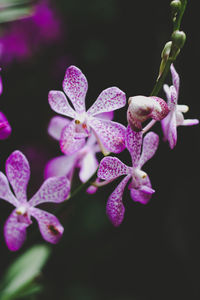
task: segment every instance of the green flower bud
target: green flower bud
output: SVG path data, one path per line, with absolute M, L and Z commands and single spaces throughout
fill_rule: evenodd
M 180 11 L 181 9 L 182 4 L 180 0 L 174 0 L 172 1 L 171 1 L 170 5 L 173 13 L 176 13 Z
M 181 49 L 183 47 L 186 40 L 186 36 L 184 32 L 182 31 L 177 30 L 175 31 L 174 31 L 171 37 L 172 39 L 173 46 L 179 49 Z
M 161 58 L 165 60 L 169 57 L 169 54 L 171 50 L 172 41 L 170 41 L 166 43 L 163 49 L 161 54 Z

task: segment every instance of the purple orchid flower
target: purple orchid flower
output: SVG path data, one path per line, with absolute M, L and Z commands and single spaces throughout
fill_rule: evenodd
M 53 159 L 48 162 L 45 168 L 45 179 L 54 176 L 67 176 L 71 180 L 74 174 L 75 168 L 80 168 L 79 177 L 82 182 L 86 182 L 95 172 L 98 166 L 98 162 L 96 158 L 96 153 L 100 152 L 100 148 L 98 144 L 94 135 L 92 134 L 88 139 L 85 145 L 81 149 L 74 153 L 70 155 L 64 155 L 57 157 Z M 68 123 L 69 125 L 70 120 L 59 116 L 56 116 L 51 119 L 48 129 L 48 133 L 55 139 L 59 140 L 61 135 L 62 130 Z M 88 193 L 92 193 L 96 192 L 97 187 L 90 186 L 87 191 Z
M 122 200 L 124 189 L 130 179 L 132 180 L 129 186 L 131 198 L 135 201 L 143 204 L 147 204 L 150 200 L 151 196 L 155 191 L 152 189 L 150 180 L 148 176 L 145 172 L 141 170 L 142 166 L 154 155 L 158 147 L 159 139 L 158 135 L 153 132 L 150 132 L 146 134 L 143 140 L 143 148 L 141 154 L 142 140 L 142 132 L 134 132 L 128 125 L 126 136 L 126 146 L 131 155 L 132 161 L 132 167 L 130 167 L 121 162 L 118 158 L 114 157 L 106 157 L 101 160 L 98 172 L 98 178 L 110 181 L 115 179 L 122 175 L 126 175 L 124 179 L 122 180 L 108 199 L 107 206 L 107 214 L 110 220 L 114 226 L 119 226 L 123 220 L 124 216 L 125 209 Z
M 4 233 L 6 244 L 11 251 L 17 251 L 23 244 L 26 238 L 26 228 L 32 223 L 31 216 L 32 216 L 37 220 L 42 237 L 47 241 L 54 244 L 59 241 L 63 233 L 64 229 L 58 220 L 54 215 L 35 207 L 35 206 L 45 202 L 50 202 L 59 203 L 65 200 L 69 193 L 70 187 L 69 182 L 66 176 L 60 177 L 52 177 L 46 180 L 36 194 L 28 201 L 27 200 L 26 192 L 27 186 L 30 176 L 30 169 L 29 164 L 25 156 L 18 150 L 12 153 L 8 158 L 6 162 L 6 173 L 7 177 L 0 171 L 0 198 L 7 201 L 16 207 L 7 220 L 4 227 Z M 9 186 L 8 179 L 15 194 L 14 195 Z
M 88 87 L 87 79 L 78 67 L 72 66 L 67 68 L 63 83 L 63 88 L 65 95 L 62 91 L 50 91 L 48 99 L 51 107 L 57 113 L 64 115 L 73 119 L 70 123 L 65 126 L 62 131 L 60 142 L 61 151 L 66 154 L 71 154 L 81 149 L 85 145 L 86 139 L 91 133 L 93 131 L 103 152 L 110 151 L 116 153 L 118 153 L 124 150 L 125 146 L 124 140 L 126 128 L 121 124 L 108 120 L 102 119 L 100 115 L 101 113 L 113 111 L 122 107 L 126 104 L 126 94 L 116 87 L 113 87 L 103 90 L 93 105 L 86 111 L 85 104 L 85 98 Z M 74 107 L 74 109 L 70 106 L 65 94 L 68 96 Z
M 195 119 L 188 119 L 184 120 L 184 118 L 183 113 L 187 112 L 189 108 L 187 105 L 178 105 L 179 87 L 180 83 L 180 79 L 178 74 L 175 69 L 173 64 L 171 64 L 170 71 L 171 69 L 172 81 L 173 85 L 169 87 L 166 83 L 163 87 L 167 97 L 168 102 L 168 106 L 170 110 L 169 114 L 161 121 L 162 128 L 164 136 L 164 140 L 166 141 L 168 140 L 170 148 L 172 149 L 176 146 L 177 140 L 177 126 L 190 126 L 195 125 L 199 123 L 199 120 Z
M 0 111 L 0 140 L 8 138 L 10 135 L 12 130 L 10 125 L 5 115 Z M 1 75 L 0 76 L 0 96 L 3 92 L 3 85 Z M 1 73 L 1 69 L 0 67 L 0 71 Z

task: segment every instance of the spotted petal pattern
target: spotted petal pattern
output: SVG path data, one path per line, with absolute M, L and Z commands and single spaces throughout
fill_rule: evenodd
M 28 182 L 30 177 L 30 167 L 28 162 L 25 156 L 19 151 L 14 151 L 8 158 L 6 162 L 6 174 L 9 181 L 15 193 L 17 199 L 22 202 L 25 202 L 27 199 L 26 191 Z
M 139 189 L 135 189 L 131 188 L 130 190 L 131 198 L 136 202 L 140 202 L 142 204 L 147 204 L 151 198 L 152 195 L 155 191 L 151 188 L 151 184 L 148 176 L 147 176 L 144 183 L 145 185 L 143 186 Z
M 95 118 L 91 118 L 89 122 L 89 124 L 92 128 L 105 148 L 109 151 L 115 153 L 119 153 L 123 151 L 125 147 L 125 136 L 126 128 L 122 125 L 118 123 L 101 119 L 102 120 Z
M 48 99 L 51 109 L 58 113 L 69 117 L 74 118 L 76 117 L 76 113 L 69 104 L 69 103 L 66 97 L 62 91 L 53 91 L 53 90 L 49 92 Z
M 64 177 L 52 177 L 47 179 L 42 185 L 38 191 L 31 199 L 28 203 L 32 206 L 35 206 L 44 202 L 50 202 L 59 203 L 65 201 L 69 193 L 70 189 L 70 185 L 69 181 L 66 176 L 62 176 Z
M 135 167 L 139 164 L 138 163 L 140 157 L 142 142 L 142 132 L 137 132 L 133 131 L 129 125 L 128 126 L 126 132 L 126 139 L 125 137 L 126 146 L 131 155 L 133 167 Z
M 139 167 L 141 168 L 147 161 L 153 157 L 158 147 L 159 141 L 159 137 L 156 133 L 152 132 L 150 132 L 146 134 L 143 140 L 143 144 L 142 153 L 139 162 Z
M 132 176 L 128 175 L 121 181 L 114 191 L 110 196 L 107 203 L 106 210 L 108 217 L 114 226 L 118 226 L 122 223 L 124 216 L 125 209 L 122 201 L 122 197 L 124 190 L 125 187 L 131 177 Z
M 26 228 L 30 225 L 26 223 L 22 223 L 18 221 L 18 216 L 16 212 L 16 210 L 14 210 L 10 215 L 6 222 L 4 226 L 4 234 L 6 243 L 9 250 L 13 251 L 17 251 L 23 244 L 26 238 Z
M 68 125 L 63 128 L 61 135 L 60 144 L 61 150 L 63 153 L 68 155 L 73 153 L 81 149 L 85 144 L 85 138 L 79 138 L 78 134 L 76 132 L 76 126 L 74 121 L 71 121 Z
M 60 239 L 62 236 L 64 229 L 63 227 L 55 216 L 47 212 L 37 208 L 33 208 L 32 206 L 31 211 L 32 216 L 38 221 L 39 228 L 42 236 L 42 237 L 47 241 L 54 244 L 58 243 Z
M 105 157 L 101 160 L 100 165 L 98 171 L 98 177 L 105 180 L 114 179 L 122 175 L 125 175 L 130 174 L 131 170 L 131 168 L 127 166 L 118 159 L 119 158 L 113 157 L 108 157 Z
M 76 112 L 81 113 L 81 112 L 85 111 L 85 99 L 88 87 L 87 79 L 86 78 L 79 68 L 78 68 L 74 66 L 71 66 L 67 68 L 63 83 L 63 89 L 64 91 L 71 101 L 74 107 Z
M 170 69 L 172 77 L 172 82 L 174 87 L 175 87 L 177 94 L 177 98 L 178 98 L 180 83 L 180 78 L 178 74 L 175 69 L 174 65 L 172 64 L 171 63 Z
M 0 199 L 6 200 L 7 201 L 15 206 L 19 205 L 18 204 L 18 201 L 14 196 L 10 189 L 8 181 L 5 175 L 1 172 L 0 173 Z
M 108 112 L 118 109 L 126 105 L 126 98 L 125 93 L 120 90 L 119 88 L 115 87 L 111 87 L 104 90 L 103 90 L 97 99 L 87 112 L 88 114 L 93 116 L 99 114 L 99 113 Z

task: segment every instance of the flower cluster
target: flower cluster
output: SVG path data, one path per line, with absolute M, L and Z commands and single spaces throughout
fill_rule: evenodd
M 70 197 L 70 191 L 75 170 L 79 168 L 79 178 L 82 183 L 88 182 L 91 184 L 87 190 L 88 193 L 95 193 L 98 187 L 108 184 L 120 176 L 124 177 L 108 198 L 106 209 L 108 217 L 114 226 L 119 226 L 124 218 L 125 208 L 123 202 L 123 192 L 129 181 L 128 186 L 132 200 L 144 204 L 148 203 L 155 191 L 152 187 L 149 176 L 143 169 L 144 164 L 153 157 L 157 150 L 159 143 L 159 135 L 149 130 L 157 121 L 161 122 L 164 138 L 168 142 L 171 149 L 175 147 L 177 140 L 177 125 L 194 125 L 199 123 L 197 119 L 185 120 L 182 113 L 188 110 L 187 105 L 177 105 L 179 90 L 179 75 L 171 64 L 172 86 L 164 85 L 163 87 L 168 101 L 154 96 L 149 97 L 140 95 L 128 98 L 127 127 L 114 121 L 114 111 L 126 105 L 126 94 L 117 87 L 111 87 L 103 90 L 90 108 L 86 109 L 85 99 L 88 87 L 87 79 L 79 68 L 72 66 L 67 68 L 63 83 L 63 92 L 53 90 L 49 92 L 48 100 L 50 106 L 54 111 L 63 116 L 54 116 L 50 121 L 48 128 L 49 135 L 58 141 L 62 155 L 52 159 L 47 164 L 44 172 L 45 180 L 41 187 L 31 199 L 27 202 L 26 190 L 30 175 L 30 168 L 26 157 L 18 150 L 13 152 L 6 161 L 6 176 L 0 171 L 0 198 L 7 201 L 16 207 L 9 217 L 4 226 L 4 233 L 7 246 L 10 250 L 15 251 L 21 247 L 26 237 L 26 228 L 32 223 L 31 215 L 37 220 L 41 234 L 45 240 L 51 243 L 57 243 L 62 236 L 64 228 L 53 214 L 34 207 L 45 202 L 61 203 Z M 127 166 L 117 156 L 123 151 L 128 151 L 132 161 L 132 166 Z M 93 184 L 90 180 L 96 172 L 97 177 Z M 99 163 L 98 158 L 101 152 L 105 156 Z M 113 156 L 106 156 L 111 152 Z M 8 186 L 10 182 L 12 189 Z

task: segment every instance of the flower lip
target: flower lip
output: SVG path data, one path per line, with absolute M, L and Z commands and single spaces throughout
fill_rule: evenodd
M 145 172 L 138 168 L 134 168 L 133 166 L 132 171 L 132 182 L 131 184 L 132 188 L 139 189 L 142 184 L 143 184 L 143 180 L 147 178 L 147 174 Z

